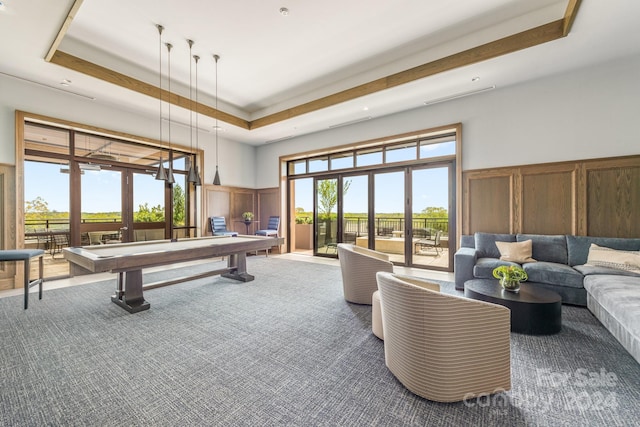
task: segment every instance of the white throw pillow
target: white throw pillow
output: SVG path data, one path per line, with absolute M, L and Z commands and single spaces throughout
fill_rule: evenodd
M 520 242 L 504 242 L 496 241 L 495 243 L 501 255 L 499 259 L 503 260 L 523 264 L 521 263 L 536 262 L 536 260 L 532 258 L 532 241 L 531 239 Z
M 590 247 L 587 262 L 588 265 L 610 268 L 640 273 L 640 251 L 631 251 L 617 250 L 606 247 L 602 247 L 592 243 Z

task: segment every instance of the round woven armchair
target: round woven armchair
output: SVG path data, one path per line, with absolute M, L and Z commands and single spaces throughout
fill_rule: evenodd
M 394 376 L 410 391 L 429 400 L 441 402 L 461 401 L 476 396 L 506 391 L 511 388 L 510 367 L 510 311 L 506 307 L 439 292 L 439 285 L 415 278 L 404 277 L 381 271 L 377 276 L 380 298 L 384 339 L 385 363 Z
M 386 254 L 351 244 L 340 243 L 338 246 L 338 256 L 341 268 L 343 282 L 344 296 L 347 301 L 359 304 L 372 304 L 372 295 L 377 290 L 376 273 L 380 271 L 393 272 L 393 265 Z

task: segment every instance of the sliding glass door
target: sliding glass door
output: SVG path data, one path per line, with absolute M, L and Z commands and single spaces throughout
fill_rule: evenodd
M 165 218 L 166 214 L 165 203 L 165 181 L 155 180 L 155 177 L 149 174 L 139 173 L 131 173 L 133 183 L 132 190 L 128 193 L 131 197 L 129 203 L 132 207 L 132 216 L 131 227 L 127 227 L 127 239 L 131 241 L 141 241 L 160 240 L 165 238 L 165 233 L 166 223 Z M 176 182 L 174 185 L 174 194 L 179 187 L 179 193 L 184 194 L 182 190 L 182 186 Z M 184 201 L 181 204 L 180 216 L 184 217 Z M 178 180 L 178 175 L 173 178 Z
M 449 166 L 439 166 L 427 168 L 413 169 L 411 175 L 412 186 L 411 203 L 412 253 L 412 265 L 416 266 L 449 269 L 450 262 L 449 257 L 450 204 L 453 199 L 451 194 L 453 190 L 449 177 L 452 176 Z
M 79 228 L 81 236 L 81 245 L 93 245 L 127 241 L 128 234 L 126 233 L 129 224 L 126 220 L 126 208 L 123 204 L 123 189 L 127 182 L 123 178 L 124 171 L 113 168 L 106 168 L 96 165 L 81 165 L 81 174 L 80 221 Z
M 316 240 L 315 249 L 315 254 L 337 254 L 338 232 L 338 228 L 337 224 L 339 207 L 338 178 L 330 178 L 328 179 L 315 179 L 314 228 Z
M 374 250 L 388 254 L 392 263 L 405 264 L 405 170 L 391 172 L 375 173 L 374 178 L 374 207 L 373 211 L 374 231 Z
M 369 175 L 363 175 L 347 176 L 343 177 L 343 188 L 341 216 L 340 219 L 342 226 L 341 232 L 342 242 L 355 244 L 364 247 L 368 247 L 369 225 Z

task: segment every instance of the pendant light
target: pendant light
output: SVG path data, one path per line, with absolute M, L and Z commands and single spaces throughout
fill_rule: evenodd
M 168 116 L 169 128 L 168 133 L 169 155 L 169 169 L 168 169 L 166 182 L 169 184 L 173 184 L 175 182 L 173 172 L 173 153 L 171 143 L 171 102 L 169 98 L 168 112 Z M 166 43 L 168 54 L 168 87 L 169 97 L 171 97 L 171 54 L 172 44 Z
M 221 185 L 218 167 L 219 156 L 218 155 L 218 133 L 219 129 L 218 122 L 218 116 L 219 114 L 218 107 L 218 60 L 220 59 L 219 55 L 215 54 L 214 53 L 213 57 L 215 61 L 215 108 L 216 112 L 215 129 L 215 140 L 216 162 L 216 168 L 215 175 L 213 183 L 215 185 Z
M 192 163 L 194 167 L 195 175 L 195 186 L 201 186 L 201 180 L 198 168 L 197 161 L 197 155 L 199 148 L 199 142 L 198 109 L 198 62 L 200 58 L 198 55 L 192 55 L 196 65 L 195 78 L 195 98 L 196 108 L 195 112 L 196 122 L 196 153 L 192 155 Z
M 189 70 L 189 106 L 190 120 L 189 124 L 190 130 L 190 151 L 192 154 L 193 148 L 193 104 L 192 95 L 193 91 L 192 80 L 192 64 L 191 60 L 192 54 L 192 47 L 194 43 L 193 40 L 188 39 L 187 42 L 189 46 L 189 61 L 190 65 Z M 190 156 L 189 168 L 187 178 L 188 183 L 195 183 L 197 179 L 193 165 L 193 155 Z
M 162 132 L 162 74 L 162 34 L 164 27 L 160 24 L 156 25 L 159 35 L 159 98 L 160 102 L 159 113 L 160 115 L 159 120 L 160 124 L 159 129 L 160 153 L 160 158 L 158 168 L 155 175 L 155 180 L 167 180 L 167 175 L 166 171 L 164 167 L 163 155 Z

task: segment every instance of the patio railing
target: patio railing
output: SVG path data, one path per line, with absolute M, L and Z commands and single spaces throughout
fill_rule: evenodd
M 448 234 L 448 218 L 430 218 L 412 217 L 412 228 L 415 232 L 420 229 L 425 234 L 432 234 L 437 230 L 442 231 L 444 235 Z M 391 235 L 395 232 L 404 232 L 405 228 L 404 226 L 405 222 L 403 217 L 376 217 L 374 227 L 375 235 Z M 368 234 L 369 222 L 367 217 L 346 217 L 344 224 L 344 233 L 354 233 L 359 236 Z M 299 216 L 296 218 L 303 218 L 307 221 L 310 222 L 308 217 L 303 217 Z

